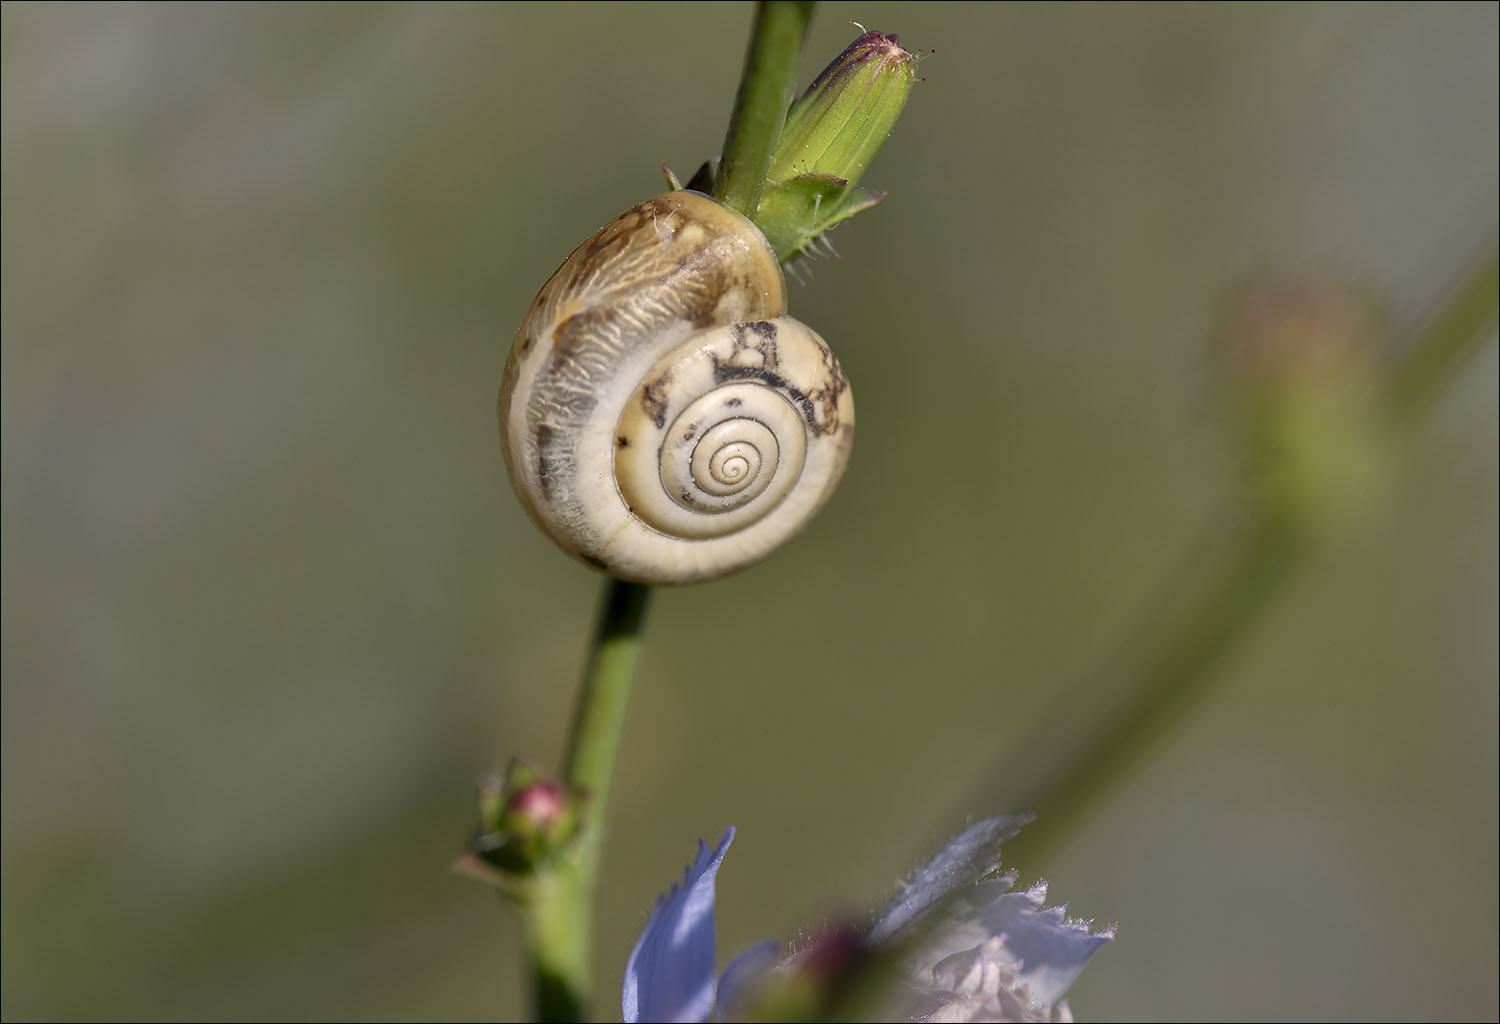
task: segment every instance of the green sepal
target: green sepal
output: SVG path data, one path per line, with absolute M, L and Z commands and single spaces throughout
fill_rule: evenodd
M 767 184 L 755 220 L 771 244 L 779 261 L 785 263 L 806 251 L 811 244 L 834 226 L 881 201 L 885 194 L 851 186 L 847 179 L 828 174 L 803 173 L 784 181 Z

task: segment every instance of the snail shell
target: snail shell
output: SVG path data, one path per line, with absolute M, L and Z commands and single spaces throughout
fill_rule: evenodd
M 504 372 L 498 408 L 502 446 L 513 483 L 530 517 L 568 553 L 616 577 L 648 583 L 685 583 L 715 578 L 755 563 L 795 534 L 827 500 L 844 469 L 852 443 L 853 405 L 846 377 L 831 350 L 813 330 L 786 315 L 785 282 L 772 248 L 751 221 L 699 192 L 674 191 L 641 203 L 612 220 L 570 255 L 538 293 L 518 329 Z

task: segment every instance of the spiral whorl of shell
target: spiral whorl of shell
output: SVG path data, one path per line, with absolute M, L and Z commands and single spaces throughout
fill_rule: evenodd
M 539 292 L 515 336 L 498 400 L 502 445 L 515 487 L 532 519 L 564 549 L 589 564 L 622 578 L 654 583 L 682 583 L 708 579 L 746 567 L 794 535 L 827 499 L 847 463 L 853 428 L 853 401 L 838 361 L 818 334 L 785 313 L 785 284 L 771 248 L 751 222 L 702 194 L 678 190 L 640 204 L 611 221 L 571 255 Z

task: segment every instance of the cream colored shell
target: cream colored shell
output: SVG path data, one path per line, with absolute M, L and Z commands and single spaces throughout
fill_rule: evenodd
M 853 404 L 845 375 L 829 347 L 814 331 L 786 315 L 785 285 L 777 260 L 761 232 L 746 218 L 698 192 L 674 191 L 641 203 L 613 220 L 571 254 L 538 293 L 516 334 L 504 372 L 498 407 L 502 446 L 515 489 L 533 520 L 567 552 L 614 576 L 649 583 L 684 583 L 711 579 L 755 563 L 795 534 L 827 500 L 848 460 L 853 430 Z

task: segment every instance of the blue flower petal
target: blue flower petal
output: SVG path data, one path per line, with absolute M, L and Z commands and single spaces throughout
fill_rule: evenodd
M 685 872 L 682 885 L 675 885 L 657 904 L 627 963 L 622 993 L 622 1014 L 626 1024 L 642 1021 L 706 1021 L 713 1011 L 715 996 L 716 946 L 714 923 L 715 882 L 717 871 L 734 837 L 735 829 L 730 826 L 712 854 L 700 839 L 697 859 Z
M 1018 833 L 1023 826 L 1035 818 L 1034 814 L 1012 814 L 999 816 L 976 823 L 950 842 L 906 883 L 896 898 L 887 907 L 873 925 L 869 937 L 872 943 L 885 942 L 947 898 L 974 885 L 986 876 L 1000 869 L 1000 845 Z

